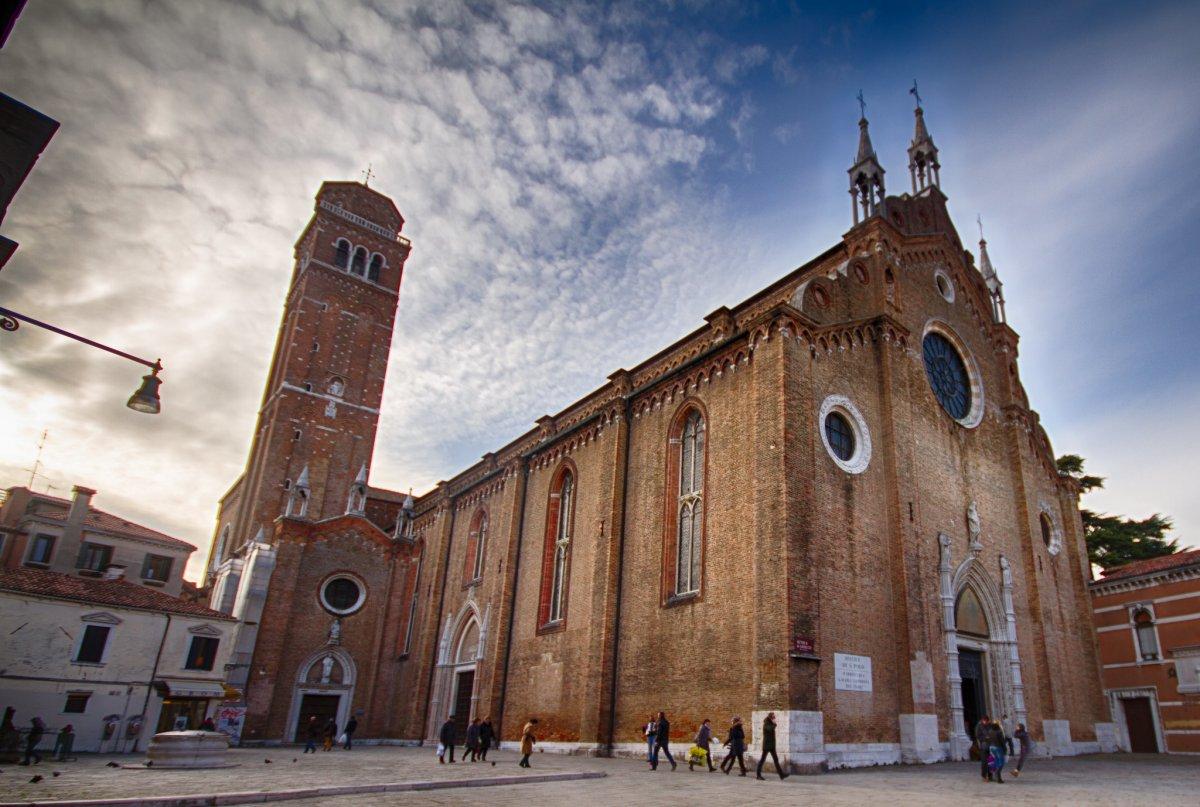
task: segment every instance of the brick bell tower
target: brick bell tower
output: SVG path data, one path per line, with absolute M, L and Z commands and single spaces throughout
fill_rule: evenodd
M 372 457 L 402 275 L 412 245 L 400 232 L 405 221 L 391 199 L 359 182 L 325 182 L 316 195 L 313 215 L 295 245 L 295 265 L 247 464 L 243 474 L 222 500 L 209 566 L 210 579 L 220 576 L 222 564 L 255 538 L 269 543 L 274 521 L 282 514 L 316 521 L 360 510 Z

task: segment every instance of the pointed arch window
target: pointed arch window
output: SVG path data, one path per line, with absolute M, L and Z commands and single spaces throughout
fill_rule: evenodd
M 469 531 L 464 560 L 464 585 L 472 585 L 478 583 L 481 579 L 483 574 L 489 521 L 487 512 L 481 509 L 476 512 L 471 521 Z
M 664 569 L 666 599 L 668 603 L 674 600 L 699 596 L 702 587 L 704 550 L 706 441 L 706 420 L 702 411 L 694 405 L 688 405 L 676 417 L 670 432 L 668 463 L 668 491 L 669 511 Z
M 350 245 L 348 241 L 344 239 L 339 239 L 336 246 L 335 265 L 339 268 L 345 269 L 349 267 L 350 259 Z
M 368 279 L 373 282 L 378 282 L 383 265 L 383 256 L 376 252 L 371 258 L 368 270 Z
M 556 473 L 551 488 L 547 517 L 546 536 L 543 563 L 542 586 L 539 611 L 539 625 L 541 629 L 561 627 L 565 623 L 573 526 L 573 512 L 575 493 L 574 475 L 569 467 L 564 466 Z
M 351 272 L 356 275 L 363 276 L 366 270 L 367 254 L 366 248 L 360 246 L 355 250 L 352 264 L 351 265 Z

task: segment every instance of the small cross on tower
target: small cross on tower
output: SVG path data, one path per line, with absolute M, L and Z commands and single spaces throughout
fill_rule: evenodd
M 913 84 L 909 91 L 914 97 L 918 108 L 922 107 L 921 106 L 921 98 L 919 94 L 917 81 L 918 80 L 914 79 Z
M 860 106 L 860 117 L 865 119 L 865 102 L 862 90 L 860 90 L 857 96 L 858 101 Z
M 363 182 L 364 186 L 369 187 L 369 183 L 370 179 L 376 177 L 377 175 L 373 173 L 372 168 L 370 163 L 368 166 L 362 173 L 363 177 Z

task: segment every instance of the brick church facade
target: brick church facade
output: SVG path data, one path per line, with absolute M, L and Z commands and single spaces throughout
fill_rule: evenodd
M 909 157 L 911 192 L 889 196 L 864 118 L 850 181 L 854 225 L 829 249 L 744 302 L 712 311 L 701 327 L 635 367 L 615 371 L 594 391 L 417 499 L 369 486 L 368 477 L 401 278 L 411 244 L 399 233 L 404 221 L 390 200 L 360 183 L 326 182 L 296 247 L 294 276 L 246 470 L 221 501 L 209 570 L 213 606 L 242 621 L 230 683 L 245 694 L 244 742 L 292 742 L 309 714 L 358 719 L 361 739 L 430 741 L 445 717 L 491 716 L 505 741 L 515 740 L 526 718 L 537 715 L 546 750 L 637 754 L 646 716 L 666 709 L 682 743 L 705 716 L 722 728 L 734 713 L 749 719 L 752 745 L 768 709 L 779 715 L 779 754 L 793 770 L 966 758 L 969 727 L 982 712 L 1013 715 L 1053 755 L 1115 748 L 1115 736 L 1099 681 L 1077 486 L 1057 473 L 1049 441 L 1022 388 L 1017 367 L 1017 335 L 1006 323 L 1002 288 L 981 240 L 979 265 L 961 244 L 940 189 L 938 154 L 918 106 Z

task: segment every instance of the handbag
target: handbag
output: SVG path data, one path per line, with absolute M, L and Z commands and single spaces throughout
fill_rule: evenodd
M 445 752 L 445 745 L 439 742 L 437 749 L 437 756 L 444 756 Z
M 345 732 L 344 732 L 338 736 L 337 741 L 338 744 L 343 745 L 347 742 L 347 736 Z

